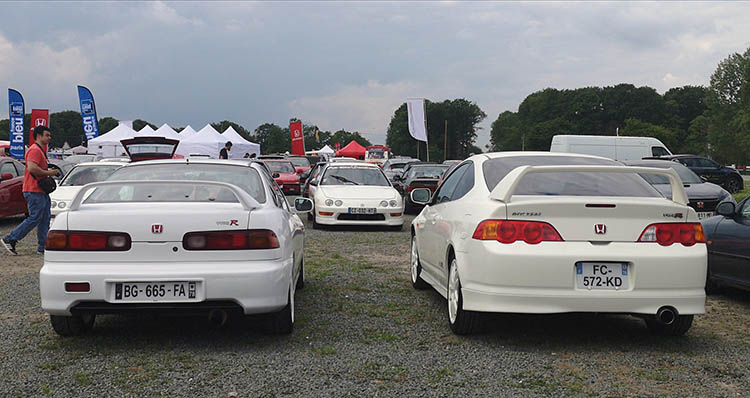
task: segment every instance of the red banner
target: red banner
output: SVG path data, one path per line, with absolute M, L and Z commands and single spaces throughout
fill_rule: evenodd
M 298 121 L 296 122 L 290 122 L 289 128 L 291 137 L 292 154 L 301 155 L 305 155 L 305 150 L 303 132 L 302 121 Z
M 34 131 L 35 127 L 40 126 L 45 126 L 49 127 L 49 110 L 45 109 L 32 109 L 30 123 L 29 136 L 29 146 L 33 145 L 35 141 L 34 138 Z M 49 148 L 44 147 L 45 151 Z

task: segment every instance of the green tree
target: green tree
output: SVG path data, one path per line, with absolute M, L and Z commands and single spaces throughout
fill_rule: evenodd
M 492 123 L 490 135 L 491 143 L 491 149 L 494 151 L 516 151 L 522 149 L 523 142 L 523 131 L 518 113 L 507 111 L 500 114 L 496 120 Z
M 361 145 L 365 147 L 373 145 L 372 143 L 364 137 L 358 132 L 350 132 L 342 129 L 337 131 L 330 136 L 328 144 L 333 148 L 336 143 L 340 143 L 342 148 L 348 144 L 352 141 L 355 141 Z
M 257 127 L 254 131 L 255 142 L 260 145 L 262 153 L 266 154 L 273 153 L 283 153 L 291 150 L 291 143 L 288 128 L 284 129 L 272 123 L 266 123 Z
M 676 148 L 678 144 L 677 138 L 677 134 L 675 131 L 662 126 L 656 125 L 638 120 L 634 118 L 628 118 L 625 122 L 625 126 L 620 131 L 620 135 L 627 136 L 650 137 L 657 138 L 669 148 Z
M 99 135 L 104 134 L 115 128 L 119 123 L 120 122 L 116 119 L 111 117 L 104 117 L 106 118 L 99 119 L 98 125 L 99 131 Z
M 236 123 L 226 120 L 216 123 L 211 123 L 211 126 L 219 132 L 222 133 L 231 126 L 240 136 L 249 141 L 253 142 L 254 138 L 251 133 L 242 126 Z
M 151 128 L 155 130 L 159 128 L 155 125 L 144 120 L 138 119 L 137 119 L 133 121 L 132 126 L 133 130 L 138 131 L 142 129 L 147 125 L 151 127 Z

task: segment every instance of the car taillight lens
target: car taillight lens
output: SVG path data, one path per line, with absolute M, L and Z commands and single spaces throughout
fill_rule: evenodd
M 48 233 L 45 249 L 55 251 L 125 251 L 130 250 L 132 242 L 130 237 L 127 233 L 115 232 L 72 231 L 63 231 L 53 230 Z
M 552 225 L 544 222 L 528 221 L 502 220 L 484 220 L 477 227 L 473 235 L 473 239 L 482 240 L 496 240 L 502 243 L 512 243 L 518 241 L 523 241 L 530 244 L 537 244 L 543 241 L 564 241 Z
M 186 250 L 245 250 L 268 249 L 279 248 L 279 242 L 277 236 L 272 230 L 257 230 L 223 231 L 192 232 L 184 235 L 183 240 L 183 248 Z
M 705 236 L 701 223 L 659 223 L 657 224 L 652 224 L 645 228 L 637 242 L 655 242 L 663 246 L 669 246 L 675 243 L 680 243 L 686 246 L 691 246 L 697 243 L 706 243 Z

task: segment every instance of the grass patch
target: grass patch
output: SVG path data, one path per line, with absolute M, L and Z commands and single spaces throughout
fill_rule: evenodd
M 455 372 L 451 369 L 447 367 L 444 367 L 430 373 L 427 377 L 429 384 L 438 384 L 444 382 L 448 378 L 452 376 Z
M 75 380 L 78 385 L 83 386 L 88 386 L 92 384 L 92 380 L 90 375 L 86 373 L 77 373 L 74 377 Z
M 321 356 L 328 356 L 337 354 L 337 351 L 335 347 L 331 346 L 320 346 L 322 347 L 317 347 L 313 348 L 313 352 Z
M 669 377 L 663 373 L 659 371 L 655 370 L 642 369 L 642 368 L 638 369 L 638 368 L 634 370 L 635 375 L 639 378 L 660 382 L 664 382 L 669 381 Z
M 537 373 L 532 371 L 530 372 L 523 372 L 512 376 L 513 381 L 511 386 L 519 388 L 529 389 L 542 394 L 550 394 L 557 388 L 557 383 L 548 380 L 543 376 L 536 374 Z
M 50 371 L 55 371 L 64 367 L 66 364 L 58 362 L 48 362 L 50 363 L 45 363 L 38 365 L 37 366 L 38 369 Z
M 735 194 L 733 194 L 734 199 L 738 202 L 747 197 L 750 196 L 750 182 L 745 181 L 744 185 L 744 189 L 741 191 Z
M 49 386 L 45 384 L 41 386 L 41 392 L 45 395 L 49 395 L 51 394 L 51 390 Z

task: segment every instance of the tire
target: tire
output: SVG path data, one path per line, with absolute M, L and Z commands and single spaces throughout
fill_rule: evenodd
M 304 257 L 303 255 L 302 260 L 300 267 L 300 273 L 296 281 L 296 289 L 299 290 L 304 288 L 305 287 L 304 268 Z
M 416 243 L 416 235 L 413 235 L 411 241 L 410 273 L 411 277 L 412 287 L 417 290 L 424 290 L 429 288 L 429 284 L 424 281 L 421 277 L 422 268 L 419 259 L 418 249 Z
M 691 328 L 694 317 L 693 315 L 678 315 L 674 322 L 669 325 L 665 325 L 657 321 L 655 316 L 652 316 L 645 319 L 646 324 L 648 328 L 652 333 L 664 336 L 682 336 Z
M 414 206 L 408 198 L 406 195 L 404 198 L 404 213 L 407 214 L 414 214 L 415 212 L 415 208 Z
M 68 337 L 81 335 L 92 329 L 94 324 L 95 318 L 95 314 L 89 314 L 85 315 L 61 316 L 54 315 L 50 315 L 50 321 L 53 328 L 56 333 L 61 336 Z
M 275 313 L 270 314 L 268 321 L 268 332 L 271 334 L 281 335 L 282 334 L 288 334 L 292 333 L 294 324 L 294 293 L 290 287 L 288 295 L 288 303 L 283 309 Z
M 463 299 L 461 291 L 461 286 L 457 268 L 457 262 L 454 257 L 451 261 L 448 282 L 447 312 L 449 325 L 454 334 L 459 335 L 467 335 L 475 333 L 479 330 L 480 314 L 472 311 L 463 310 Z
M 744 187 L 744 180 L 741 180 L 736 178 L 732 178 L 727 181 L 726 186 L 726 190 L 732 194 L 734 194 L 740 192 Z
M 307 215 L 307 219 L 308 221 L 312 221 L 313 220 L 313 216 L 312 213 L 308 213 Z

